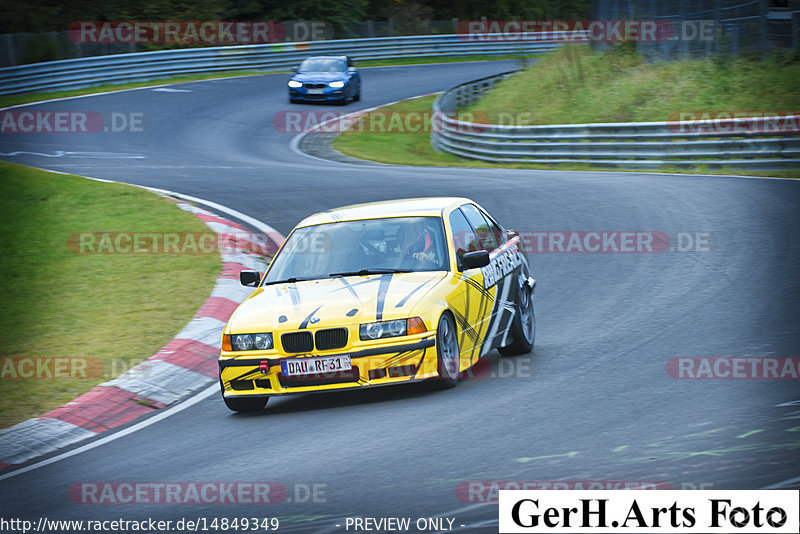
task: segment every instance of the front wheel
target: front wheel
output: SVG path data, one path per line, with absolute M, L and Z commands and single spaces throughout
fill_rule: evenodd
M 517 305 L 517 312 L 512 320 L 511 331 L 512 341 L 508 346 L 497 348 L 501 355 L 506 356 L 514 356 L 528 353 L 532 350 L 535 340 L 535 316 L 533 304 L 533 288 L 529 286 L 527 282 L 520 283 Z
M 454 320 L 449 313 L 444 313 L 441 318 L 437 330 L 436 342 L 437 352 L 437 364 L 438 372 L 440 377 L 437 382 L 440 387 L 445 388 L 449 388 L 453 387 L 457 384 L 460 370 L 460 354 Z

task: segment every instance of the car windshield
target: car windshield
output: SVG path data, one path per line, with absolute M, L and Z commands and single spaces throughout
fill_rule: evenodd
M 361 275 L 394 272 L 429 271 L 447 270 L 449 264 L 441 219 L 437 217 L 402 217 L 395 218 L 349 221 L 298 228 L 290 235 L 279 254 L 275 256 L 263 284 L 338 276 Z
M 337 72 L 345 72 L 345 62 L 339 59 L 317 58 L 310 58 L 303 61 L 297 71 L 301 73 L 324 72 L 335 73 Z

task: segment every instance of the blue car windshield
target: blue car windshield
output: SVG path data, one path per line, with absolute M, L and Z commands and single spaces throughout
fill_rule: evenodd
M 297 71 L 301 73 L 324 72 L 334 73 L 339 72 L 345 72 L 345 62 L 339 59 L 327 59 L 311 58 L 303 61 Z
M 317 225 L 296 229 L 288 238 L 282 249 L 274 259 L 264 280 L 264 285 L 293 279 L 318 279 L 333 276 L 344 276 L 391 272 L 434 271 L 448 270 L 449 262 L 441 217 L 399 217 L 395 218 L 360 220 Z

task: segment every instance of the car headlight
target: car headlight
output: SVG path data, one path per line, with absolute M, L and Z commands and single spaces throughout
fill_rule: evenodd
M 328 85 L 333 88 L 343 88 L 345 84 L 343 81 L 333 81 L 328 83 Z
M 416 334 L 426 332 L 427 330 L 422 319 L 418 317 L 413 318 L 367 323 L 360 325 L 360 340 L 370 340 Z
M 258 333 L 254 334 L 247 334 L 223 335 L 223 350 L 234 351 L 261 350 L 265 350 L 273 348 L 273 339 L 271 333 Z
M 288 86 L 292 88 L 298 88 L 302 87 L 303 84 L 300 82 L 294 80 L 290 80 L 288 83 Z

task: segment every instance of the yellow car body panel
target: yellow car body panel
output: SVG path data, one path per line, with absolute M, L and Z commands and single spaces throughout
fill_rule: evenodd
M 444 312 L 451 313 L 455 321 L 460 356 L 459 371 L 466 371 L 484 354 L 496 345 L 497 332 L 488 332 L 498 312 L 503 313 L 503 308 L 497 304 L 498 284 L 485 284 L 485 270 L 478 268 L 458 271 L 455 246 L 448 246 L 449 270 L 406 272 L 335 277 L 260 285 L 235 309 L 222 335 L 272 333 L 273 347 L 267 350 L 221 350 L 219 359 L 221 388 L 226 398 L 276 395 L 357 388 L 425 380 L 439 376 L 436 340 L 437 327 Z M 453 238 L 449 217 L 451 212 L 472 200 L 460 198 L 429 198 L 363 204 L 317 214 L 304 219 L 296 228 L 341 222 L 400 217 L 441 217 L 448 244 Z M 348 355 L 353 368 L 349 371 L 308 376 L 289 377 L 282 374 L 281 362 L 308 358 Z M 395 337 L 364 340 L 360 339 L 360 325 L 377 321 L 405 320 L 411 317 L 421 318 L 427 331 Z M 284 336 L 307 332 L 314 338 L 334 329 L 346 329 L 346 344 L 324 351 L 315 341 L 313 350 L 297 352 L 286 349 Z M 518 252 L 518 238 L 513 238 L 492 253 L 495 258 L 506 248 Z

